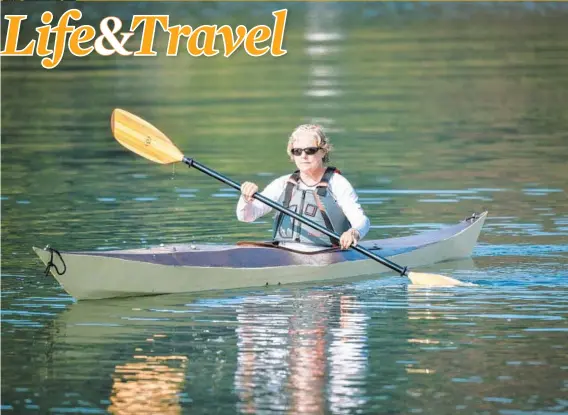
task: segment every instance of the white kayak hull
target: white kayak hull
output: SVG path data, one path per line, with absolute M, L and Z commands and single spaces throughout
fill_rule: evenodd
M 231 289 L 345 279 L 383 273 L 391 270 L 381 264 L 352 250 L 348 251 L 329 250 L 319 253 L 304 254 L 280 248 L 249 245 L 188 245 L 190 244 L 116 251 L 84 252 L 58 252 L 48 248 L 33 248 L 44 264 L 53 263 L 50 271 L 67 293 L 79 300 Z M 414 267 L 430 265 L 439 262 L 470 257 L 488 213 L 484 212 L 467 219 L 456 225 L 407 237 L 368 241 L 362 245 L 402 266 Z

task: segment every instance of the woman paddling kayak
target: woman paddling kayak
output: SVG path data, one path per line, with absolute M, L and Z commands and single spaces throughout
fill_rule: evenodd
M 333 240 L 329 237 L 300 223 L 287 215 L 280 213 L 275 216 L 273 234 L 273 240 L 281 246 L 302 250 L 315 250 L 336 246 L 347 249 L 365 236 L 369 230 L 370 222 L 359 203 L 357 195 L 351 184 L 336 168 L 327 166 L 332 147 L 322 128 L 317 125 L 306 124 L 298 126 L 289 138 L 287 152 L 298 169 L 294 173 L 282 176 L 273 181 L 260 193 L 264 196 L 278 202 L 295 212 L 311 220 L 340 235 L 340 241 Z M 270 212 L 272 208 L 251 197 L 258 191 L 258 186 L 251 182 L 244 182 L 241 186 L 241 195 L 236 210 L 238 220 L 245 222 L 252 222 Z

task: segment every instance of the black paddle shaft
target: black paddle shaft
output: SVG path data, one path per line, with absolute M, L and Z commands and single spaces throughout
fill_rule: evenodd
M 300 215 L 264 196 L 257 192 L 252 197 L 264 203 L 272 208 L 293 218 L 323 233 L 331 238 L 339 239 L 340 236 L 324 227 Z M 184 157 L 182 161 L 190 167 L 193 167 L 202 172 L 222 182 L 241 192 L 241 185 L 234 181 L 205 166 L 191 158 Z M 402 277 L 407 274 L 408 269 L 392 262 L 387 259 L 377 255 L 358 245 L 350 247 L 360 253 L 365 255 L 370 258 L 399 273 Z

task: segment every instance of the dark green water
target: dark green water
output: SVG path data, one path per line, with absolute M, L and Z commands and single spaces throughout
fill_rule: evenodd
M 105 58 L 94 55 L 79 60 L 66 55 L 60 67 L 49 72 L 41 68 L 37 58 L 1 58 L 2 69 L 2 411 L 8 413 L 228 413 L 551 414 L 568 412 L 568 271 L 568 88 L 567 7 L 563 4 L 318 3 L 290 4 L 285 58 L 252 58 L 242 53 L 229 58 Z M 332 160 L 355 186 L 372 224 L 369 239 L 406 235 L 456 222 L 474 211 L 489 210 L 489 216 L 471 261 L 438 265 L 432 269 L 479 285 L 474 288 L 418 289 L 391 275 L 354 283 L 76 303 L 43 269 L 30 247 L 49 244 L 62 250 L 128 248 L 180 242 L 228 242 L 269 238 L 270 219 L 254 224 L 239 224 L 233 215 L 238 194 L 196 171 L 150 163 L 121 148 L 110 135 L 109 116 L 115 106 L 132 111 L 158 126 L 188 155 L 238 181 L 253 180 L 262 185 L 293 168 L 284 153 L 288 134 L 300 123 L 315 121 L 325 125 L 336 148 Z M 127 4 L 80 5 L 94 22 L 114 13 L 127 22 L 134 13 L 169 13 L 183 23 L 258 23 L 283 4 L 267 3 Z M 39 16 L 45 5 L 3 4 L 2 15 L 23 12 Z

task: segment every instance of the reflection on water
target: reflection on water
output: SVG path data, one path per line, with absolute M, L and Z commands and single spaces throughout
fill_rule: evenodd
M 365 384 L 361 381 L 367 375 L 368 365 L 367 337 L 368 337 L 366 321 L 368 317 L 362 310 L 362 305 L 355 296 L 342 295 L 339 299 L 339 325 L 332 331 L 333 337 L 329 346 L 329 409 L 333 414 L 349 413 L 363 407 L 368 399 Z
M 308 84 L 305 94 L 308 98 L 308 106 L 312 121 L 323 125 L 329 133 L 336 131 L 333 125 L 334 120 L 324 117 L 326 110 L 333 105 L 333 98 L 342 94 L 339 84 L 340 70 L 337 61 L 341 58 L 342 49 L 339 42 L 344 38 L 340 31 L 341 18 L 337 4 L 329 3 L 309 3 L 306 15 L 304 40 L 306 41 L 305 52 L 309 69 Z
M 181 414 L 179 395 L 182 391 L 188 359 L 184 356 L 156 356 L 134 355 L 134 362 L 117 365 L 113 377 L 113 385 L 110 399 L 111 404 L 108 408 L 109 413 L 118 415 L 125 414 Z
M 183 413 L 193 408 L 211 408 L 212 401 L 220 414 L 236 410 L 240 413 L 279 412 L 304 413 L 451 412 L 458 407 L 466 413 L 478 413 L 478 409 L 531 411 L 540 408 L 568 409 L 561 397 L 567 392 L 564 377 L 566 366 L 566 287 L 526 287 L 488 286 L 436 289 L 405 287 L 394 277 L 388 284 L 371 281 L 312 289 L 273 289 L 244 296 L 223 294 L 178 295 L 73 304 L 55 318 L 49 331 L 37 329 L 42 342 L 35 347 L 49 358 L 36 360 L 32 368 L 10 351 L 3 357 L 13 364 L 20 363 L 22 374 L 38 373 L 42 375 L 13 377 L 12 385 L 4 390 L 6 399 L 17 410 L 34 405 L 63 412 L 74 410 L 82 413 L 90 408 L 104 408 L 112 413 Z M 65 386 L 70 374 L 89 383 L 88 390 L 76 384 L 70 397 Z M 41 388 L 49 395 L 35 395 Z
M 567 149 L 566 5 L 547 3 L 366 3 L 343 5 L 339 3 L 290 3 L 285 58 L 252 59 L 242 54 L 226 59 L 89 57 L 81 60 L 67 55 L 57 71 L 44 71 L 35 58 L 2 58 L 2 387 L 2 413 L 233 413 L 491 413 L 512 414 L 566 412 L 568 244 Z M 436 290 L 412 287 L 400 277 L 388 277 L 341 285 L 75 303 L 52 278 L 46 278 L 30 247 L 50 245 L 65 250 L 133 248 L 163 243 L 220 242 L 266 239 L 270 234 L 270 219 L 242 225 L 233 218 L 237 193 L 192 169 L 151 164 L 122 149 L 111 137 L 108 118 L 114 107 L 123 107 L 151 121 L 192 157 L 238 181 L 256 180 L 261 186 L 292 168 L 283 150 L 290 131 L 301 122 L 318 122 L 327 127 L 336 150 L 331 160 L 352 182 L 372 223 L 369 239 L 405 235 L 437 228 L 487 208 L 490 213 L 471 263 L 441 263 L 431 269 L 478 285 Z M 83 4 L 85 19 L 107 15 L 160 14 L 166 10 L 191 24 L 209 19 L 250 24 L 272 5 L 196 3 Z M 25 8 L 34 19 L 37 2 L 2 3 L 2 15 Z
M 238 325 L 236 329 L 237 339 L 237 367 L 234 380 L 235 390 L 238 394 L 239 400 L 236 408 L 243 413 L 253 413 L 270 408 L 286 408 L 288 404 L 284 390 L 289 373 L 288 365 L 289 353 L 285 350 L 288 342 L 289 315 L 278 312 L 281 302 L 279 297 L 269 297 L 258 303 L 254 297 L 244 301 L 236 310 Z M 267 385 L 267 389 L 262 388 Z
M 286 410 L 295 413 L 325 413 L 328 409 L 333 413 L 341 413 L 362 406 L 365 402 L 365 390 L 359 385 L 366 372 L 367 366 L 365 314 L 358 312 L 357 298 L 350 296 L 337 296 L 325 291 L 312 291 L 306 296 L 273 298 L 273 302 L 266 298 L 250 298 L 237 310 L 238 364 L 235 379 L 235 389 L 239 395 L 239 411 L 245 413 L 256 413 L 267 410 Z

